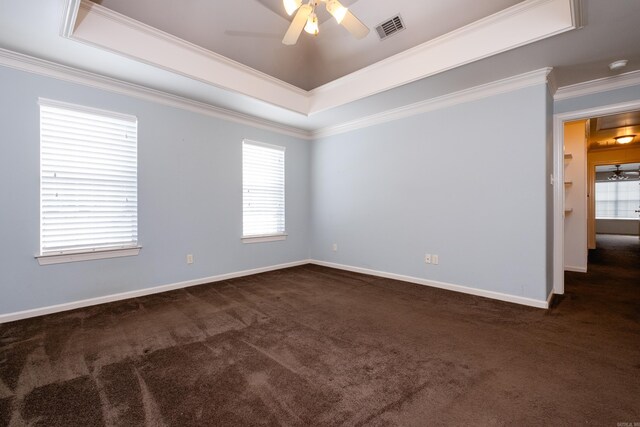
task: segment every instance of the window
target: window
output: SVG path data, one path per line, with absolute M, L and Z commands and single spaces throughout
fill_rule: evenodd
M 243 144 L 243 241 L 249 243 L 261 241 L 282 240 L 286 237 L 285 226 L 285 148 L 283 147 L 245 140 Z
M 639 209 L 640 203 L 640 181 L 607 181 L 605 182 L 596 182 L 596 197 L 595 201 L 596 207 L 596 218 L 638 219 L 638 213 L 634 212 Z
M 137 235 L 137 118 L 130 116 L 45 100 L 40 100 L 41 166 L 41 238 L 39 262 L 45 264 L 137 254 L 139 250 Z

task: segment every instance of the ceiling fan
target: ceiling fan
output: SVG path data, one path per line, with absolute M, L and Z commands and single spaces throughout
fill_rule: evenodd
M 623 171 L 620 169 L 621 165 L 617 164 L 618 165 L 614 165 L 616 170 L 612 170 L 613 174 L 608 177 L 608 180 L 615 181 L 626 180 L 634 176 L 638 177 L 639 175 L 640 177 L 640 169 L 637 171 Z
M 369 28 L 365 25 L 337 0 L 309 0 L 307 4 L 302 4 L 303 0 L 283 0 L 283 4 L 288 15 L 291 16 L 295 11 L 296 13 L 282 41 L 286 45 L 295 45 L 303 29 L 310 34 L 317 35 L 319 31 L 318 20 L 316 13 L 316 7 L 322 3 L 326 3 L 326 9 L 336 20 L 340 24 L 358 39 L 364 38 L 369 32 Z

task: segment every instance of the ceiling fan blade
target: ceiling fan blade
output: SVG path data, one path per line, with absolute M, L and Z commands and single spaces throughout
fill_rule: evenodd
M 348 9 L 345 15 L 341 22 L 341 23 L 352 35 L 358 39 L 361 39 L 367 36 L 369 32 L 369 28 L 365 25 Z
M 288 45 L 295 45 L 306 23 L 307 19 L 314 9 L 308 4 L 300 7 L 297 12 L 288 29 L 282 41 L 283 44 Z

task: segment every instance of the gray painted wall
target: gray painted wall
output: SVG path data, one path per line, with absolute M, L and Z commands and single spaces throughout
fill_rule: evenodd
M 132 98 L 0 67 L 0 127 L 3 131 L 0 146 L 0 193 L 3 197 L 0 218 L 0 313 L 4 314 L 227 273 L 290 262 L 308 258 L 309 236 L 309 184 L 310 142 Z M 38 97 L 42 97 L 135 115 L 139 122 L 139 241 L 143 247 L 139 256 L 44 266 L 39 266 L 34 257 L 39 248 L 39 114 Z M 243 137 L 286 146 L 286 227 L 289 235 L 287 241 L 252 244 L 242 244 L 241 144 Z M 195 263 L 189 267 L 186 263 L 186 253 L 194 254 Z
M 551 147 L 550 123 L 551 103 L 545 84 L 516 91 L 315 141 L 312 147 L 312 258 L 325 261 L 427 279 L 545 301 L 551 288 L 550 198 L 549 178 Z M 423 258 L 425 253 L 439 254 L 440 265 L 426 265 Z M 338 243 L 338 252 L 332 252 L 332 243 Z
M 640 230 L 639 225 L 639 220 L 633 219 L 600 219 L 596 218 L 596 233 L 603 234 L 638 235 Z
M 552 230 L 549 176 L 551 169 L 551 109 L 558 113 L 640 99 L 640 86 L 553 103 L 544 84 L 320 140 L 314 143 L 141 100 L 0 67 L 2 139 L 0 162 L 0 190 L 4 196 L 0 217 L 0 314 L 47 306 L 310 258 L 543 300 L 551 290 Z M 143 249 L 139 256 L 40 267 L 32 256 L 38 252 L 39 196 L 38 159 L 39 153 L 38 96 L 136 115 L 139 120 L 139 235 Z M 241 142 L 244 137 L 287 146 L 287 230 L 290 237 L 284 242 L 247 245 L 241 244 Z M 425 265 L 423 259 L 425 252 L 440 255 L 440 265 Z M 194 253 L 195 265 L 186 265 L 185 254 Z M 337 253 L 331 250 L 332 242 L 340 245 Z

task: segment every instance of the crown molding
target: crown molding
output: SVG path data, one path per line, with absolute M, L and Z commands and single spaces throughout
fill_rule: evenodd
M 223 63 L 239 72 L 246 72 L 271 83 L 301 95 L 307 96 L 307 91 L 238 62 L 219 54 L 206 49 L 158 29 L 133 19 L 93 2 L 89 0 L 69 0 L 70 3 L 79 2 L 81 7 L 86 10 L 90 10 L 102 16 L 115 22 L 120 23 L 134 30 L 143 32 L 185 49 L 190 50 L 197 54 L 209 56 L 212 59 Z
M 19 70 L 81 85 L 137 98 L 209 116 L 306 140 L 311 140 L 343 133 L 391 121 L 496 95 L 547 82 L 553 68 L 544 68 L 453 93 L 397 108 L 333 126 L 309 131 L 257 118 L 253 116 L 225 109 L 153 89 L 96 74 L 7 50 L 0 48 L 0 65 Z
M 310 115 L 430 76 L 568 31 L 575 29 L 579 20 L 576 14 L 580 11 L 574 7 L 575 0 L 527 0 L 513 6 L 417 46 L 326 84 L 310 91 L 311 97 Z
M 64 7 L 61 26 L 60 35 L 63 37 L 69 38 L 72 34 L 74 29 L 77 18 L 78 11 L 82 0 L 68 0 Z
M 574 24 L 577 29 L 583 28 L 585 24 L 585 11 L 582 0 L 573 0 L 571 4 L 572 8 L 572 14 L 574 18 Z
M 311 132 L 312 137 L 316 139 L 331 136 L 401 119 L 420 114 L 501 94 L 539 84 L 547 84 L 548 77 L 553 68 L 544 68 L 482 85 L 460 91 L 379 113 L 338 125 L 317 130 Z
M 129 58 L 218 87 L 248 96 L 300 114 L 307 115 L 309 107 L 309 93 L 304 90 L 271 76 L 133 19 L 88 0 L 82 0 L 77 14 L 75 28 L 69 39 L 104 49 Z M 72 2 L 77 0 L 66 0 Z
M 73 34 L 67 36 L 73 40 L 86 43 L 211 85 L 249 96 L 279 107 L 308 116 L 333 108 L 512 49 L 576 28 L 578 10 L 575 6 L 579 0 L 527 0 L 439 37 L 310 91 L 304 90 L 130 18 L 87 0 L 67 0 L 69 4 L 81 1 Z
M 18 53 L 4 49 L 0 49 L 0 66 L 3 66 L 64 81 L 128 96 L 205 115 L 216 118 L 307 140 L 312 139 L 309 131 L 284 125 L 245 114 L 225 109 L 153 89 L 96 74 Z
M 600 93 L 623 88 L 640 85 L 640 70 L 634 71 L 618 75 L 589 81 L 562 87 L 558 89 L 554 97 L 554 101 L 560 101 L 568 99 Z

